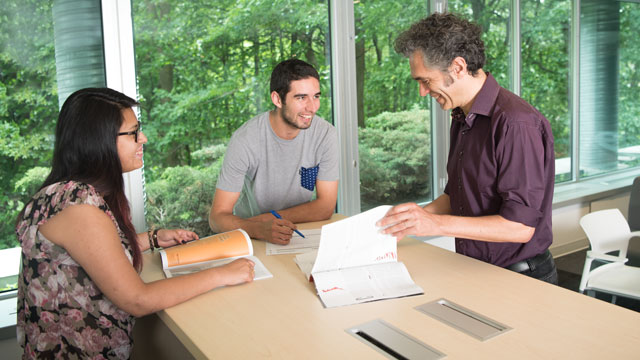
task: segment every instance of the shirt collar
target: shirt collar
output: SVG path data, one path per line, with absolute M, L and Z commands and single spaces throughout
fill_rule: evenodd
M 494 77 L 488 72 L 485 72 L 487 76 L 483 85 L 477 95 L 475 99 L 469 114 L 465 117 L 463 110 L 459 107 L 455 108 L 452 112 L 452 119 L 455 121 L 463 121 L 470 127 L 472 127 L 477 114 L 489 117 L 491 116 L 499 91 L 500 87 Z

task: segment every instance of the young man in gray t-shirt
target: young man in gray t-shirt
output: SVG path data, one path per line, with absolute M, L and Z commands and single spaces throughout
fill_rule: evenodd
M 230 140 L 218 181 L 209 218 L 209 223 L 213 231 L 219 232 L 242 228 L 253 238 L 286 245 L 290 240 L 296 223 L 325 220 L 332 215 L 336 205 L 339 170 L 339 156 L 336 129 L 322 118 L 315 116 L 320 104 L 319 74 L 312 66 L 301 60 L 291 59 L 282 62 L 274 68 L 271 78 L 271 97 L 276 109 L 258 115 L 237 129 Z M 283 218 L 277 219 L 269 210 L 276 210 Z

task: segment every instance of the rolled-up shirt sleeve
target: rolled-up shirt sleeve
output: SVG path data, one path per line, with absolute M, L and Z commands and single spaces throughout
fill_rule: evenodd
M 503 199 L 499 214 L 508 220 L 518 222 L 531 227 L 536 227 L 543 215 L 542 206 L 545 193 L 546 180 L 545 167 L 545 148 L 540 126 L 536 126 L 536 121 L 516 121 L 509 121 L 502 129 L 496 149 L 496 160 L 499 168 L 497 186 L 497 191 Z

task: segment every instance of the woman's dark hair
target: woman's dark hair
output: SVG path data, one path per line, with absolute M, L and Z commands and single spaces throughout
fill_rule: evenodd
M 71 180 L 91 184 L 105 200 L 113 214 L 120 228 L 128 239 L 133 252 L 133 264 L 138 272 L 141 268 L 141 252 L 137 242 L 137 236 L 130 218 L 130 209 L 124 190 L 124 183 L 121 164 L 117 149 L 117 135 L 124 120 L 123 110 L 138 105 L 135 100 L 117 91 L 106 88 L 85 88 L 75 92 L 68 97 L 63 105 L 58 118 L 51 172 L 41 187 L 41 189 L 54 183 Z
M 395 43 L 395 51 L 409 58 L 416 50 L 421 52 L 426 66 L 436 66 L 442 71 L 446 71 L 454 59 L 459 56 L 465 59 L 469 73 L 474 76 L 484 65 L 485 61 L 484 44 L 481 38 L 481 27 L 451 13 L 434 13 L 419 21 L 398 36 Z
M 319 81 L 319 75 L 316 69 L 307 62 L 295 58 L 293 59 L 285 60 L 276 65 L 272 72 L 270 82 L 270 93 L 274 91 L 278 93 L 283 104 L 285 103 L 286 94 L 290 91 L 290 84 L 292 81 L 304 79 L 312 77 Z

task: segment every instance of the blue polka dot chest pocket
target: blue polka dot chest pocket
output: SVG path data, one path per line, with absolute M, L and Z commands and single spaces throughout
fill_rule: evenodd
M 300 167 L 299 173 L 301 176 L 301 186 L 309 191 L 313 191 L 315 186 L 316 181 L 319 170 L 319 165 L 311 168 Z

